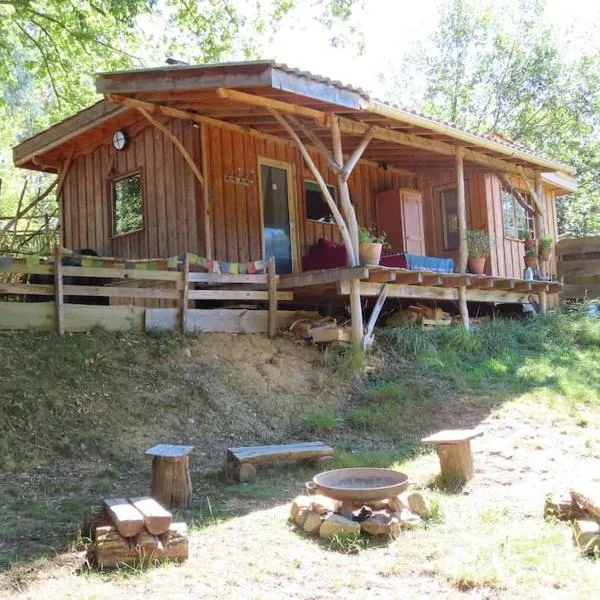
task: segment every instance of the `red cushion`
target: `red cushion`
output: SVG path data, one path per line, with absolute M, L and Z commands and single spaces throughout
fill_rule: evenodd
M 303 259 L 303 270 L 306 271 L 322 269 L 329 269 L 346 266 L 347 264 L 347 255 L 344 245 L 320 238 L 317 243 L 310 248 L 307 254 Z

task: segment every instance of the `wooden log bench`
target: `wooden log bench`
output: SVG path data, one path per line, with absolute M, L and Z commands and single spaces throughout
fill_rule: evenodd
M 145 451 L 145 457 L 152 460 L 152 477 L 151 496 L 166 508 L 187 508 L 191 505 L 192 489 L 191 484 L 189 455 L 193 450 L 194 446 L 159 444 Z
M 334 453 L 334 449 L 319 441 L 279 445 L 240 447 L 227 449 L 226 460 L 226 475 L 230 478 L 240 482 L 252 481 L 256 475 L 256 465 L 279 461 L 296 460 L 308 461 L 317 464 L 323 464 L 331 461 Z
M 475 429 L 461 429 L 457 430 L 444 430 L 422 439 L 421 443 L 434 445 L 440 461 L 441 472 L 442 478 L 449 480 L 456 479 L 466 481 L 473 476 L 473 458 L 470 441 L 474 438 L 483 435 L 483 432 Z

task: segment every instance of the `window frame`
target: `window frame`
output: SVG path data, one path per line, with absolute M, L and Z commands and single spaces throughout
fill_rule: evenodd
M 454 191 L 456 195 L 458 194 L 457 185 L 449 185 L 437 189 L 442 219 L 443 250 L 449 252 L 458 251 L 460 244 L 458 240 L 456 247 L 450 247 L 447 240 L 448 236 L 447 221 L 447 212 L 445 209 L 445 198 L 444 194 L 448 192 Z M 458 205 L 456 215 L 458 216 Z
M 109 193 L 110 201 L 111 223 L 111 234 L 110 239 L 115 239 L 137 233 L 144 230 L 146 225 L 145 204 L 145 180 L 143 170 L 144 169 L 140 167 L 124 174 L 117 175 L 109 179 Z M 125 179 L 134 175 L 140 175 L 140 198 L 142 222 L 142 226 L 138 228 L 125 232 L 117 233 L 115 229 L 116 224 L 115 185 L 118 181 Z
M 306 183 L 311 183 L 317 186 L 322 196 L 323 196 L 322 192 L 318 183 L 316 180 L 308 179 L 304 178 L 302 183 L 303 199 L 305 211 L 305 220 L 313 223 L 317 223 L 321 225 L 336 225 L 335 218 L 332 213 L 331 215 L 332 221 L 330 222 L 319 221 L 319 220 L 310 218 L 308 215 L 308 204 L 306 196 Z M 327 188 L 331 191 L 333 191 L 333 198 L 336 205 L 338 207 L 337 190 L 335 184 L 330 184 L 326 182 Z M 323 201 L 329 210 L 329 206 L 323 197 Z
M 532 201 L 530 194 L 526 191 L 516 187 L 510 189 L 502 183 L 501 188 L 502 216 L 503 226 L 503 237 L 507 240 L 524 243 L 525 239 L 519 237 L 519 216 L 517 213 L 517 206 L 522 208 L 515 196 L 514 192 L 515 188 L 530 204 Z M 506 223 L 506 216 L 504 208 L 504 197 L 505 193 L 510 194 L 512 202 L 512 216 L 514 224 L 514 228 L 512 232 L 507 232 Z M 535 238 L 535 226 L 534 217 L 528 213 L 523 209 L 525 216 L 525 221 L 527 225 L 527 232 L 531 234 Z

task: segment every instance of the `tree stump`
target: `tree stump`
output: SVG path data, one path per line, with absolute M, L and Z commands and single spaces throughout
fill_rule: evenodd
M 466 430 L 445 430 L 420 440 L 425 444 L 431 444 L 435 446 L 440 461 L 441 473 L 442 477 L 446 479 L 457 479 L 466 481 L 473 476 L 473 457 L 471 447 L 470 440 L 483 434 L 483 432 L 471 429 Z
M 190 472 L 189 454 L 193 451 L 193 446 L 181 446 L 160 444 L 146 451 L 145 456 L 152 459 L 152 477 L 151 496 L 166 508 L 188 508 L 191 504 L 192 490 Z

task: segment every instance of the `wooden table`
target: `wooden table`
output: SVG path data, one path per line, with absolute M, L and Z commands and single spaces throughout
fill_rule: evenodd
M 194 448 L 193 446 L 159 444 L 145 451 L 145 458 L 152 459 L 152 477 L 151 496 L 166 508 L 186 508 L 190 506 L 192 494 L 189 457 Z
M 474 438 L 483 435 L 483 431 L 472 429 L 459 429 L 455 430 L 444 430 L 422 439 L 421 443 L 434 445 L 440 461 L 441 473 L 443 478 L 457 478 L 465 481 L 469 479 L 473 476 L 473 458 L 470 441 Z

